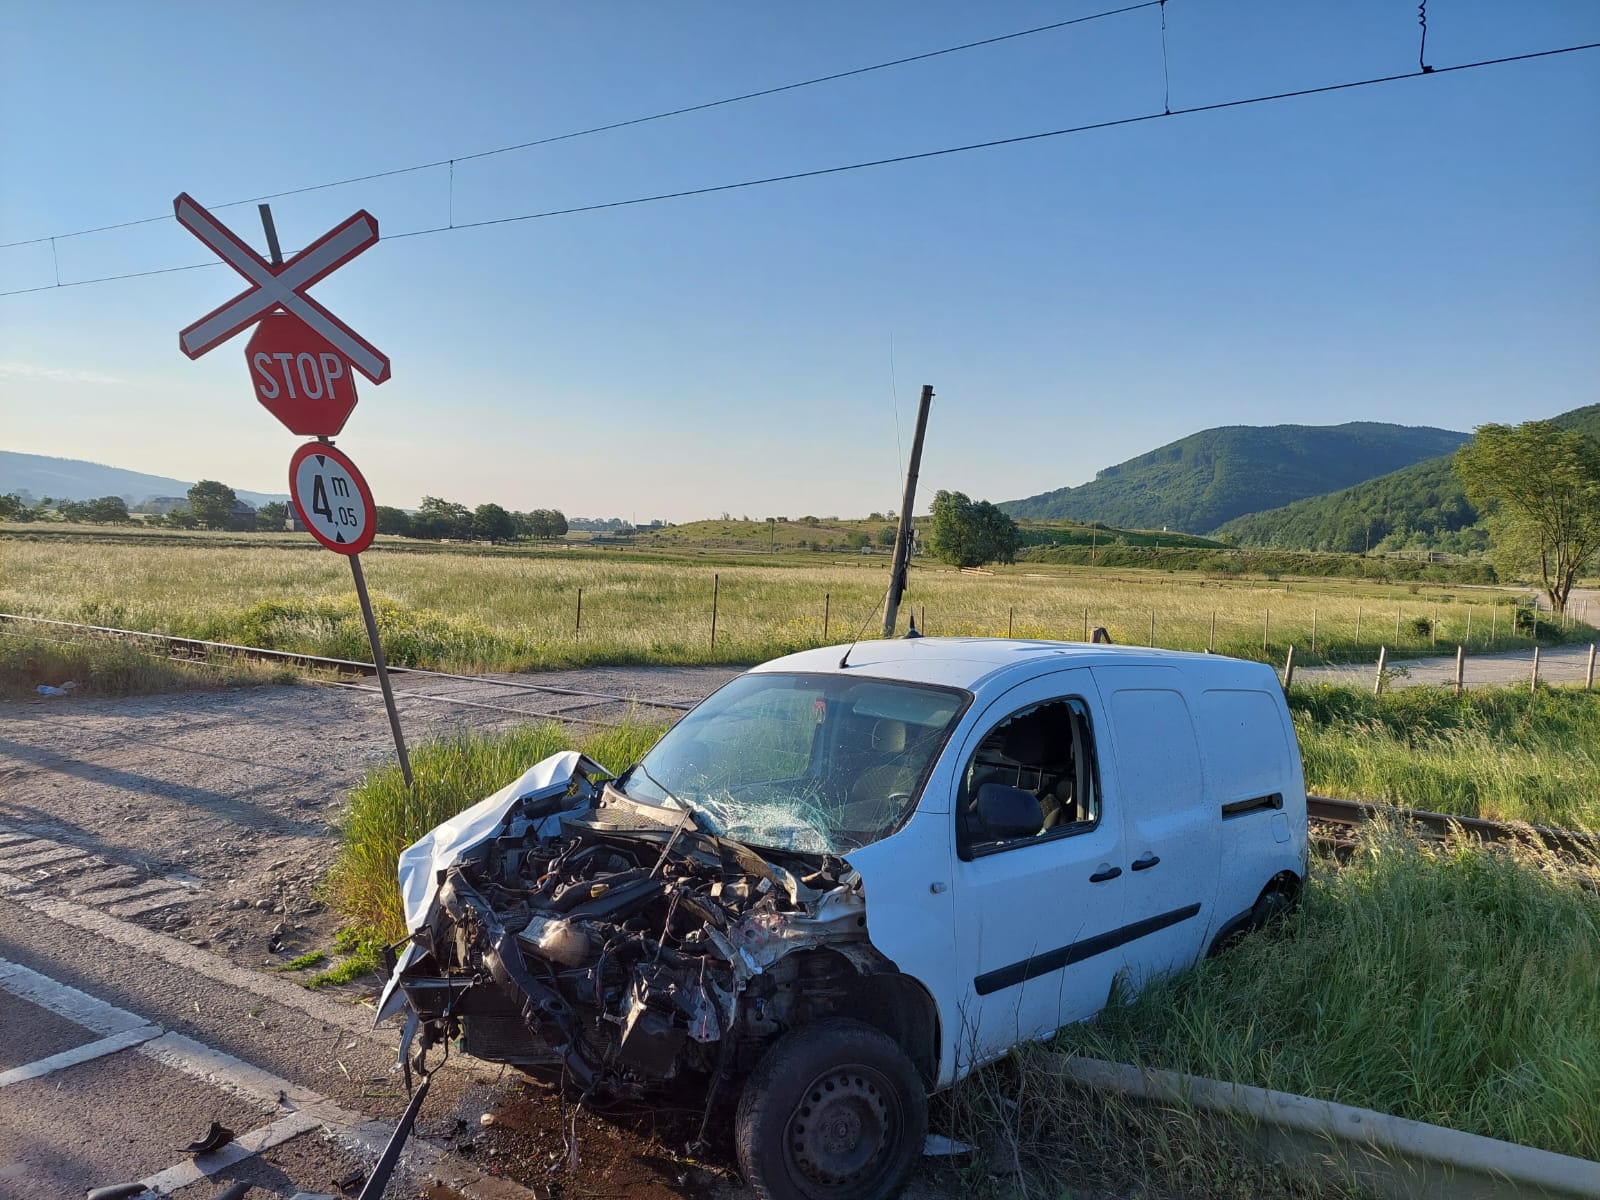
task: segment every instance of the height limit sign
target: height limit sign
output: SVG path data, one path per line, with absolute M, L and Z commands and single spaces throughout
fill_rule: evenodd
M 358 554 L 370 545 L 376 531 L 376 515 L 372 495 L 365 480 L 349 457 L 328 443 L 310 442 L 298 448 L 291 459 L 289 474 L 290 493 L 298 516 L 312 536 L 329 549 L 348 555 Z

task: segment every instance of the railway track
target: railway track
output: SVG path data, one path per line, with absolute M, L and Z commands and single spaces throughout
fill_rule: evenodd
M 398 698 L 499 712 L 534 719 L 557 719 L 597 725 L 617 725 L 617 720 L 581 715 L 582 709 L 612 706 L 642 707 L 679 712 L 687 711 L 693 704 L 525 682 L 390 665 L 388 669 Z M 303 670 L 316 682 L 349 690 L 378 693 L 380 688 L 352 681 L 377 675 L 374 663 L 133 630 L 0 613 L 0 627 L 14 624 L 66 639 L 84 636 L 116 638 L 149 648 L 173 661 L 199 663 L 227 660 L 265 662 Z M 507 693 L 553 701 L 559 708 L 536 710 L 495 703 L 479 698 L 435 693 L 403 687 L 405 677 L 421 681 L 451 681 L 475 688 L 492 688 Z
M 1589 862 L 1600 862 L 1600 835 L 1429 812 L 1373 802 L 1309 796 L 1308 811 L 1314 840 L 1336 852 L 1353 845 L 1353 831 L 1378 816 L 1401 820 L 1438 840 L 1462 835 L 1479 841 L 1518 842 L 1534 845 Z M 0 613 L 0 628 L 13 623 L 66 637 L 90 635 L 116 638 L 151 647 L 176 661 L 198 663 L 230 658 L 275 663 L 304 670 L 321 684 L 377 694 L 380 688 L 355 681 L 376 675 L 374 663 L 139 631 Z M 409 667 L 389 667 L 396 684 L 408 677 L 421 681 L 452 681 L 475 688 L 489 688 L 545 700 L 546 707 L 536 710 L 476 698 L 396 687 L 397 698 L 486 710 L 533 719 L 549 719 L 601 725 L 614 725 L 617 721 L 584 714 L 580 710 L 613 706 L 643 707 L 674 712 L 687 711 L 693 704 Z

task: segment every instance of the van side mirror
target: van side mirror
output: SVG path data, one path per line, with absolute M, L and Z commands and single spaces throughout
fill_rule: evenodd
M 976 803 L 976 812 L 981 837 L 985 840 L 1003 841 L 1038 834 L 1043 824 L 1043 811 L 1039 800 L 1031 793 L 1017 787 L 995 782 L 985 782 L 978 788 Z

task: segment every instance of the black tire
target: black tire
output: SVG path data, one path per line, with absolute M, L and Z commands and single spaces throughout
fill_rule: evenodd
M 736 1152 L 744 1178 L 762 1200 L 880 1200 L 897 1194 L 925 1146 L 928 1098 L 918 1072 L 901 1048 L 883 1032 L 857 1021 L 835 1017 L 784 1034 L 770 1047 L 744 1085 L 735 1117 Z

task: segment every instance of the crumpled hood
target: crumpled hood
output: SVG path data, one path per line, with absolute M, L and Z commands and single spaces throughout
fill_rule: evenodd
M 399 854 L 398 878 L 408 934 L 413 933 L 427 921 L 435 905 L 442 874 L 466 854 L 496 834 L 515 805 L 564 795 L 576 776 L 609 775 L 607 769 L 576 751 L 563 751 L 538 762 L 515 781 L 439 825 Z M 408 942 L 381 994 L 375 1024 L 399 1011 L 405 999 L 398 989 L 399 977 L 420 952 L 414 942 Z M 545 822 L 559 823 L 559 812 L 541 822 L 540 835 L 546 835 Z

